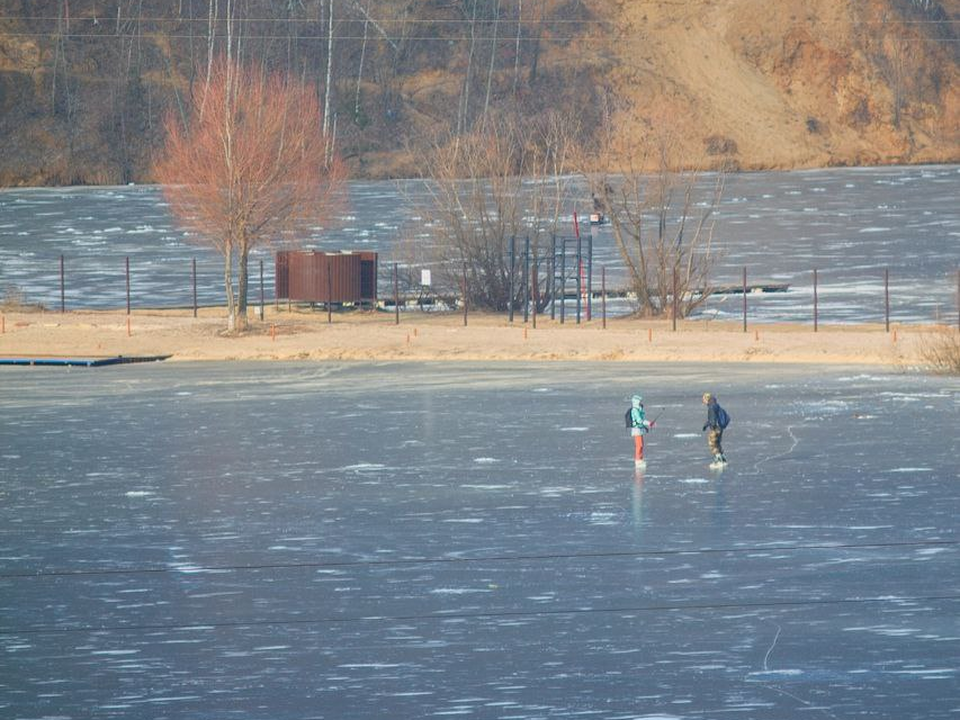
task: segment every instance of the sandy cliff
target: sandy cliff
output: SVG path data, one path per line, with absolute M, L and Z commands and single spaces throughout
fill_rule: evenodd
M 412 175 L 420 140 L 433 129 L 477 122 L 484 112 L 517 107 L 531 113 L 555 108 L 580 115 L 588 133 L 611 107 L 617 128 L 638 147 L 666 126 L 676 133 L 688 163 L 712 162 L 745 169 L 960 161 L 960 0 L 645 0 L 510 0 L 449 3 L 415 0 L 404 5 L 370 0 L 366 19 L 355 4 L 335 3 L 331 112 L 337 114 L 338 144 L 356 176 Z M 176 112 L 205 63 L 210 26 L 207 0 L 120 2 L 116 0 L 7 0 L 0 21 L 0 185 L 149 182 L 150 155 L 160 142 L 160 121 L 165 112 Z M 249 0 L 243 22 L 247 54 L 271 66 L 293 68 L 323 91 L 329 38 L 328 2 L 271 3 Z M 225 31 L 215 23 L 215 40 Z

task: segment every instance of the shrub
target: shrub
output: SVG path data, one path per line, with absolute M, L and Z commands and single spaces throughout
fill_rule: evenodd
M 923 360 L 934 372 L 939 374 L 960 375 L 960 332 L 946 331 L 924 336 L 921 344 L 920 353 Z

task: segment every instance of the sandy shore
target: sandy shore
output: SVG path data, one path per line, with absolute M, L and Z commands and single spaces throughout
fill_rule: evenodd
M 685 321 L 673 332 L 669 321 L 647 321 L 629 318 L 608 319 L 606 330 L 599 319 L 578 325 L 538 318 L 536 329 L 519 321 L 509 324 L 504 316 L 472 313 L 465 328 L 461 314 L 403 313 L 397 326 L 392 313 L 355 312 L 335 314 L 328 325 L 326 312 L 267 308 L 264 322 L 253 318 L 249 332 L 238 337 L 225 334 L 225 312 L 219 308 L 204 308 L 196 319 L 189 310 L 135 311 L 129 317 L 123 312 L 3 312 L 0 321 L 0 357 L 76 357 L 170 355 L 174 361 L 267 360 L 368 360 L 539 361 L 564 360 L 597 361 L 637 361 L 768 362 L 878 365 L 908 367 L 921 364 L 920 351 L 935 326 L 893 326 L 888 334 L 882 325 L 821 326 L 816 334 L 810 325 L 753 325 L 744 333 L 740 324 L 709 321 Z

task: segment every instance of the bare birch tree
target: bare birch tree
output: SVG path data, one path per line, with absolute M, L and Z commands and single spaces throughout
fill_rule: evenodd
M 209 81 L 195 87 L 190 99 L 188 123 L 185 127 L 178 115 L 170 113 L 165 121 L 166 145 L 153 170 L 176 218 L 202 243 L 210 245 L 222 255 L 229 330 L 243 330 L 247 324 L 248 259 L 251 250 L 323 221 L 330 213 L 343 176 L 339 162 L 327 163 L 319 102 L 313 88 L 288 75 L 263 73 L 257 65 L 243 65 L 222 57 L 212 63 Z

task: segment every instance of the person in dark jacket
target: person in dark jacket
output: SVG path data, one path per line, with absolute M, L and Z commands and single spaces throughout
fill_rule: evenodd
M 703 394 L 702 399 L 703 404 L 707 405 L 707 420 L 702 429 L 708 432 L 708 445 L 715 464 L 726 464 L 727 462 L 722 447 L 722 437 L 724 428 L 721 422 L 721 415 L 724 414 L 714 395 L 708 392 Z

